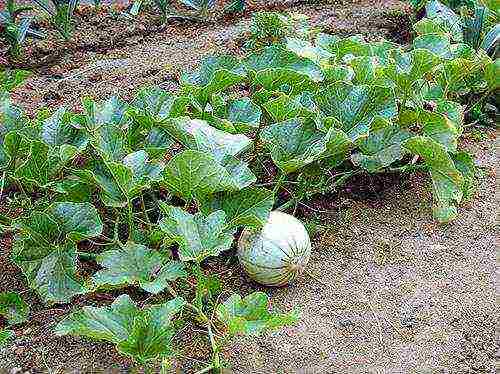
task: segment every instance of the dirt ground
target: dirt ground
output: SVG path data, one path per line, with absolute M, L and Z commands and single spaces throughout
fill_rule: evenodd
M 234 263 L 229 267 L 226 287 L 243 293 L 258 288 L 270 294 L 274 307 L 286 310 L 299 307 L 302 315 L 299 325 L 256 339 L 238 339 L 223 352 L 232 373 L 374 374 L 493 373 L 500 367 L 498 338 L 495 334 L 499 311 L 495 302 L 496 242 L 498 233 L 496 168 L 499 130 L 488 132 L 489 138 L 466 145 L 475 156 L 479 171 L 478 193 L 473 200 L 461 208 L 458 220 L 446 226 L 438 226 L 431 217 L 428 179 L 418 174 L 404 177 L 373 200 L 359 199 L 347 191 L 336 198 L 329 212 L 308 210 L 307 222 L 319 225 L 308 273 L 292 286 L 278 289 L 262 289 L 247 281 L 241 270 Z M 117 93 L 128 100 L 143 84 L 159 84 L 167 88 L 175 88 L 179 72 L 194 67 L 205 54 L 238 50 L 234 40 L 249 22 L 247 18 L 233 24 L 204 26 L 192 25 L 173 25 L 161 33 L 131 39 L 121 47 L 104 51 L 69 53 L 48 68 L 38 69 L 23 88 L 16 93 L 15 101 L 30 111 L 45 106 L 53 107 L 62 104 L 76 108 L 82 95 L 104 98 Z M 19 290 L 33 307 L 29 323 L 16 330 L 16 340 L 8 349 L 0 350 L 0 373 L 97 373 L 129 370 L 131 363 L 116 353 L 111 345 L 70 337 L 57 338 L 53 334 L 54 325 L 71 309 L 82 305 L 101 304 L 102 300 L 77 297 L 72 305 L 56 306 L 48 309 L 42 306 L 8 258 L 9 238 L 0 239 L 0 290 Z M 370 38 L 384 37 L 399 41 L 405 30 L 398 21 L 405 4 L 398 1 L 362 1 L 341 5 L 299 5 L 291 10 L 310 15 L 314 24 L 340 34 L 361 32 Z M 195 331 L 182 335 L 182 355 L 175 364 L 174 372 L 191 373 L 207 353 L 206 346 Z

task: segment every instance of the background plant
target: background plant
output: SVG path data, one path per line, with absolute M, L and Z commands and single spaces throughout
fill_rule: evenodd
M 36 4 L 49 16 L 53 25 L 65 40 L 70 39 L 74 28 L 73 21 L 74 12 L 80 0 L 31 0 Z
M 27 38 L 34 38 L 38 39 L 43 38 L 43 34 L 32 28 L 33 17 L 29 16 L 22 16 L 23 13 L 28 12 L 33 8 L 26 6 L 20 6 L 16 5 L 15 0 L 6 0 L 5 9 L 0 12 L 0 33 L 2 37 L 9 46 L 8 52 L 10 56 L 15 58 L 19 57 L 22 51 L 22 46 L 25 42 Z

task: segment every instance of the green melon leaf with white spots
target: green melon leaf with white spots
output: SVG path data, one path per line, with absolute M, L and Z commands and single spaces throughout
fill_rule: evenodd
M 457 206 L 462 200 L 464 193 L 464 178 L 461 172 L 457 168 L 445 148 L 439 143 L 428 137 L 417 136 L 408 140 L 404 143 L 404 147 L 412 153 L 420 156 L 428 167 L 431 175 L 433 195 L 434 199 L 433 210 L 434 217 L 440 222 L 445 223 L 457 218 Z
M 274 122 L 282 122 L 300 117 L 305 118 L 315 118 L 317 114 L 312 99 L 312 94 L 308 92 L 305 92 L 300 95 L 294 96 L 290 96 L 285 94 L 281 94 L 277 97 L 267 101 L 263 106 L 264 109 Z
M 65 145 L 71 145 L 75 147 L 79 150 L 83 150 L 86 146 L 88 142 L 87 136 L 85 134 L 81 129 L 75 127 L 72 121 L 73 116 L 71 112 L 68 112 L 64 107 L 60 107 L 52 116 L 43 121 L 40 137 L 48 145 L 54 147 Z
M 119 352 L 130 357 L 137 363 L 144 364 L 167 358 L 173 355 L 172 342 L 176 330 L 173 324 L 173 319 L 183 308 L 186 302 L 181 298 L 176 298 L 162 304 L 148 306 L 141 309 L 132 301 L 128 295 L 121 295 L 110 306 L 98 307 L 85 307 L 72 313 L 56 326 L 56 335 L 60 336 L 69 335 L 107 341 L 115 344 Z
M 426 16 L 430 19 L 435 19 L 440 21 L 443 25 L 449 32 L 452 39 L 456 42 L 461 42 L 464 40 L 463 33 L 463 29 L 464 25 L 459 15 L 457 14 L 451 9 L 438 0 L 430 0 L 426 5 Z
M 226 327 L 230 336 L 240 335 L 257 336 L 267 331 L 271 331 L 282 327 L 295 325 L 299 321 L 299 316 L 297 312 L 293 312 L 284 314 L 271 312 L 270 309 L 268 296 L 262 292 L 255 292 L 243 298 L 237 294 L 231 295 L 225 302 L 218 305 L 216 311 L 217 317 Z
M 144 150 L 140 150 L 127 155 L 119 162 L 108 161 L 104 159 L 97 159 L 90 162 L 85 170 L 74 170 L 73 172 L 83 181 L 98 188 L 100 192 L 100 196 L 105 205 L 113 207 L 122 207 L 127 205 L 127 202 L 138 196 L 141 192 L 150 188 L 153 182 L 159 182 L 162 178 L 162 173 L 164 169 L 164 163 L 150 160 L 148 155 Z
M 201 213 L 193 215 L 177 207 L 161 204 L 160 206 L 163 216 L 159 224 L 160 228 L 167 236 L 170 242 L 176 242 L 179 246 L 179 256 L 182 261 L 195 261 L 199 263 L 208 257 L 217 256 L 222 252 L 229 249 L 232 246 L 234 230 L 228 229 L 225 211 L 219 210 L 205 216 Z
M 97 257 L 96 261 L 104 269 L 97 272 L 92 278 L 95 285 L 99 287 L 108 285 L 113 286 L 132 285 L 136 285 L 148 292 L 155 294 L 162 292 L 167 286 L 168 282 L 172 282 L 187 275 L 181 262 L 170 261 L 161 255 L 159 251 L 153 250 L 142 245 L 129 242 L 124 246 L 117 249 L 109 250 L 102 253 Z
M 380 69 L 378 73 L 385 79 L 393 85 L 395 89 L 396 95 L 404 104 L 408 104 L 408 101 L 418 95 L 421 89 L 422 83 L 428 73 L 440 63 L 440 59 L 430 51 L 423 49 L 416 49 L 404 53 L 399 50 L 392 51 L 392 58 L 389 63 Z
M 6 319 L 9 324 L 17 324 L 25 322 L 27 320 L 29 312 L 29 307 L 23 299 L 18 293 L 14 292 L 2 292 L 0 295 L 0 316 L 2 316 Z
M 62 202 L 53 204 L 44 212 L 36 211 L 25 217 L 21 217 L 14 222 L 18 232 L 11 257 L 13 261 L 21 270 L 27 279 L 29 286 L 37 291 L 46 303 L 58 303 L 69 302 L 73 296 L 87 292 L 87 288 L 82 280 L 78 275 L 76 269 L 76 242 L 100 235 L 103 228 L 102 223 L 96 210 L 91 204 Z
M 253 103 L 250 98 L 246 97 L 232 101 L 229 105 L 227 113 L 227 118 L 235 127 L 238 131 L 245 132 L 259 127 L 262 114 L 260 107 Z

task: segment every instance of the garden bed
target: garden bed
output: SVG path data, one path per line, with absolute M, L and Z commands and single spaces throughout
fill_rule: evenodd
M 222 351 L 222 360 L 229 365 L 228 373 L 370 373 L 379 371 L 409 373 L 445 372 L 456 373 L 493 373 L 498 344 L 494 336 L 498 310 L 495 300 L 495 211 L 499 202 L 495 200 L 498 128 L 467 129 L 460 146 L 473 154 L 478 171 L 477 194 L 460 211 L 458 219 L 445 226 L 435 223 L 431 209 L 432 196 L 428 176 L 420 172 L 355 175 L 341 188 L 327 195 L 315 196 L 296 204 L 294 212 L 309 228 L 313 238 L 313 252 L 307 273 L 290 287 L 266 288 L 248 280 L 231 251 L 204 263 L 205 274 L 218 274 L 222 281 L 221 299 L 234 292 L 245 295 L 259 289 L 271 297 L 273 307 L 285 312 L 301 309 L 300 323 L 255 339 L 239 338 Z M 409 43 L 410 31 L 408 8 L 400 1 L 360 1 L 336 4 L 264 5 L 258 2 L 243 16 L 205 25 L 174 21 L 166 26 L 157 25 L 150 14 L 134 25 L 106 11 L 96 15 L 84 12 L 78 16 L 78 30 L 70 46 L 50 41 L 32 48 L 14 67 L 29 67 L 34 73 L 12 96 L 14 102 L 24 108 L 31 118 L 41 108 L 55 109 L 61 105 L 80 112 L 82 96 L 89 96 L 99 101 L 115 94 L 129 102 L 143 85 L 156 85 L 172 91 L 178 90 L 180 73 L 194 69 L 205 55 L 229 52 L 242 56 L 242 35 L 254 10 L 284 9 L 308 15 L 313 25 L 342 36 L 360 33 L 372 41 L 383 37 L 401 44 Z M 117 353 L 114 345 L 73 337 L 56 337 L 53 327 L 77 307 L 109 305 L 117 296 L 126 293 L 141 305 L 163 302 L 162 295 L 153 296 L 135 287 L 76 296 L 71 303 L 46 306 L 26 284 L 26 280 L 10 259 L 13 235 L 4 235 L 0 240 L 0 290 L 18 291 L 31 307 L 29 322 L 15 327 L 15 340 L 7 349 L 0 349 L 0 372 L 16 373 L 66 372 L 104 372 L 131 370 L 133 362 Z M 212 350 L 202 326 L 190 325 L 181 329 L 176 338 L 178 353 L 171 372 L 193 373 L 205 367 Z M 87 261 L 79 273 L 90 276 L 99 268 L 93 261 Z M 276 167 L 270 166 L 271 179 L 276 176 Z

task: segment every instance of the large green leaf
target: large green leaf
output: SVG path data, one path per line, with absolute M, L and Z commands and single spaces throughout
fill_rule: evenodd
M 442 59 L 449 60 L 460 57 L 469 57 L 473 55 L 473 50 L 465 44 L 460 43 L 452 44 L 449 36 L 438 33 L 430 33 L 428 34 L 420 35 L 413 40 L 413 49 L 425 49 L 433 53 Z
M 488 85 L 488 90 L 492 91 L 500 89 L 500 58 L 497 58 L 497 59 L 486 66 L 485 69 L 484 77 Z
M 288 72 L 293 79 L 297 76 L 302 76 L 302 80 L 306 80 L 314 82 L 319 82 L 323 80 L 323 74 L 319 66 L 307 58 L 301 58 L 294 53 L 283 48 L 277 45 L 273 45 L 250 55 L 242 61 L 245 66 L 254 76 L 260 72 L 267 71 L 272 72 L 274 70 L 279 74 L 284 74 L 279 71 Z M 286 72 L 282 78 L 286 81 Z M 270 73 L 264 73 L 265 77 Z
M 436 219 L 440 222 L 448 222 L 456 218 L 457 214 L 457 206 L 461 201 L 463 196 L 464 180 L 463 176 L 457 169 L 453 161 L 444 147 L 440 144 L 428 137 L 417 136 L 405 141 L 404 146 L 411 152 L 422 157 L 424 161 L 429 168 L 432 182 L 434 201 L 433 212 Z
M 157 251 L 135 243 L 129 242 L 125 246 L 118 249 L 106 251 L 99 255 L 96 260 L 104 269 L 96 273 L 93 277 L 93 281 L 98 287 L 108 285 L 116 286 L 123 285 L 137 285 L 148 292 L 155 294 L 162 292 L 166 287 L 168 283 L 187 275 L 181 263 L 173 261 L 169 261 Z
M 245 71 L 242 65 L 235 57 L 227 55 L 217 56 L 212 56 L 208 57 L 203 60 L 198 70 L 191 74 L 184 74 L 181 79 L 185 92 L 194 95 L 202 110 L 212 95 L 223 91 L 231 86 L 244 81 L 246 77 Z
M 463 42 L 463 23 L 459 15 L 458 15 L 451 9 L 438 0 L 430 0 L 426 5 L 426 15 L 431 19 L 438 19 L 443 22 L 444 26 L 449 30 L 450 34 L 454 41 L 459 42 Z
M 317 130 L 315 124 L 311 120 L 296 119 L 292 119 L 287 121 L 271 125 L 265 128 L 261 133 L 261 139 L 270 153 L 275 164 L 285 173 L 291 173 L 320 158 L 325 156 L 327 139 L 324 133 Z
M 196 150 L 211 154 L 218 161 L 222 161 L 227 155 L 235 156 L 252 147 L 252 141 L 244 135 L 240 134 L 234 135 L 217 129 L 211 126 L 207 122 L 200 120 L 184 117 L 180 118 L 170 119 L 163 124 L 162 128 L 167 130 L 171 136 L 186 147 L 190 149 Z
M 206 214 L 219 210 L 223 210 L 226 214 L 227 227 L 230 228 L 241 226 L 258 229 L 262 228 L 267 221 L 274 204 L 274 195 L 271 191 L 261 188 L 250 187 L 233 193 L 222 193 L 209 196 L 206 200 L 202 202 L 201 210 Z
M 167 165 L 163 174 L 163 183 L 170 191 L 186 200 L 192 200 L 210 194 L 217 192 L 231 190 L 237 190 L 243 188 L 237 179 L 243 171 L 245 179 L 248 179 L 248 170 L 242 170 L 240 164 L 233 161 L 230 165 L 233 170 L 228 170 L 211 155 L 205 152 L 190 150 L 186 150 L 176 155 Z
M 19 294 L 14 292 L 2 292 L 0 295 L 0 316 L 2 316 L 6 319 L 9 324 L 17 324 L 25 322 L 27 320 L 29 312 L 29 307 Z
M 61 107 L 50 117 L 46 119 L 43 123 L 41 131 L 41 138 L 48 146 L 60 146 L 64 144 L 72 145 L 79 149 L 84 149 L 88 142 L 87 138 L 82 130 L 75 127 L 72 122 L 72 114 L 63 107 Z
M 35 289 L 43 300 L 48 303 L 62 303 L 69 302 L 73 296 L 87 292 L 87 288 L 78 277 L 76 271 L 76 248 L 75 244 L 69 242 L 59 246 L 54 246 L 48 243 L 36 241 L 30 237 L 18 241 L 15 245 L 12 258 L 14 263 L 20 267 L 26 277 L 31 288 Z
M 227 328 L 230 335 L 236 335 L 240 334 L 245 335 L 256 336 L 266 331 L 296 324 L 300 318 L 296 312 L 284 314 L 273 313 L 269 311 L 269 300 L 267 295 L 262 292 L 255 292 L 242 299 L 240 295 L 236 294 L 231 295 L 224 303 L 218 305 L 216 312 L 217 317 Z
M 293 69 L 287 68 L 273 68 L 271 69 L 265 69 L 257 72 L 254 79 L 254 83 L 264 88 L 265 90 L 282 92 L 291 95 L 296 95 L 302 92 L 308 91 L 315 92 L 319 87 L 318 83 L 310 78 L 306 75 Z
M 299 95 L 292 97 L 285 94 L 281 94 L 277 97 L 269 100 L 262 106 L 272 119 L 274 122 L 282 122 L 299 117 L 308 118 L 314 118 L 317 114 L 315 110 L 314 102 L 312 100 L 312 94 L 308 92 L 305 92 Z
M 255 105 L 248 96 L 240 99 L 232 101 L 229 105 L 227 112 L 227 119 L 232 123 L 238 131 L 245 132 L 259 127 L 261 118 L 262 112 L 259 106 Z
M 137 94 L 128 112 L 134 120 L 140 123 L 145 127 L 149 128 L 152 126 L 162 123 L 165 119 L 178 117 L 187 115 L 187 108 L 190 101 L 188 97 L 178 96 L 157 87 L 147 87 L 140 90 Z
M 385 87 L 362 85 L 355 85 L 339 82 L 329 86 L 314 96 L 315 101 L 322 113 L 326 116 L 330 117 L 339 123 L 339 129 L 343 130 L 353 140 L 366 135 L 370 124 L 375 116 L 379 116 L 386 119 L 390 119 L 396 116 L 397 112 L 396 102 L 391 89 Z
M 86 203 L 59 202 L 50 206 L 47 211 L 58 224 L 59 230 L 67 234 L 69 238 L 75 241 L 80 241 L 89 238 L 99 236 L 103 230 L 103 225 L 100 217 L 96 209 L 92 204 Z
M 377 117 L 374 120 L 370 128 L 369 136 L 358 143 L 360 153 L 355 153 L 350 157 L 355 165 L 358 165 L 370 172 L 376 172 L 383 168 L 390 166 L 394 162 L 401 159 L 406 152 L 402 147 L 402 143 L 412 135 L 409 132 L 401 129 L 398 125 L 392 123 L 384 119 Z
M 76 242 L 88 238 L 100 235 L 102 231 L 102 223 L 94 207 L 86 202 L 81 204 L 64 202 L 52 204 L 45 212 L 36 211 L 28 216 L 17 219 L 15 224 L 19 232 L 14 245 L 12 256 L 13 262 L 20 267 L 32 288 L 36 290 L 46 302 L 69 302 L 73 296 L 86 292 L 87 288 L 79 278 L 76 271 Z M 66 237 L 72 240 L 67 242 Z
M 69 145 L 64 145 L 59 148 L 51 148 L 42 141 L 28 141 L 17 137 L 14 141 L 18 147 L 20 142 L 29 142 L 29 153 L 25 155 L 23 160 L 16 168 L 15 173 L 17 177 L 25 181 L 35 184 L 40 187 L 46 187 L 58 178 L 58 174 L 63 168 L 76 154 L 76 148 Z M 12 155 L 12 148 L 8 151 Z M 17 150 L 25 148 L 23 147 Z
M 286 48 L 302 58 L 306 58 L 310 60 L 319 65 L 331 58 L 333 55 L 332 53 L 326 50 L 319 45 L 313 45 L 310 41 L 299 38 L 287 37 L 285 43 L 286 41 Z
M 115 162 L 97 159 L 90 163 L 87 169 L 82 171 L 75 170 L 74 173 L 86 182 L 99 188 L 101 198 L 106 205 L 114 207 L 122 207 L 128 204 L 127 202 L 138 196 L 141 192 L 151 187 L 152 182 L 160 181 L 164 167 L 163 163 L 150 161 L 148 154 L 142 150 L 127 155 L 121 162 Z
M 179 256 L 182 261 L 195 261 L 199 263 L 208 257 L 218 255 L 223 251 L 227 250 L 232 246 L 234 230 L 227 230 L 226 214 L 221 210 L 216 211 L 205 217 L 202 213 L 192 215 L 177 207 L 161 204 L 161 208 L 163 216 L 159 224 L 161 229 L 165 232 L 169 240 L 179 245 Z
M 400 117 L 400 122 L 409 125 L 419 124 L 422 129 L 422 133 L 444 146 L 447 151 L 451 152 L 455 152 L 457 148 L 458 138 L 462 130 L 458 127 L 458 123 L 451 120 L 445 115 L 447 111 L 454 108 L 446 107 L 444 102 L 444 104 L 438 108 L 445 113 L 433 112 L 427 110 L 421 109 L 403 112 Z M 449 112 L 455 120 L 458 114 L 453 110 Z
M 123 129 L 127 127 L 130 121 L 126 114 L 128 106 L 127 104 L 118 98 L 114 96 L 101 103 L 97 103 L 92 99 L 87 97 L 82 100 L 82 102 L 84 109 L 84 114 L 78 117 L 74 118 L 76 125 L 76 123 L 92 132 L 102 127 L 111 126 L 119 129 Z
M 162 359 L 172 355 L 171 345 L 175 329 L 172 323 L 173 317 L 182 310 L 185 304 L 183 298 L 175 298 L 163 304 L 154 305 L 140 309 L 135 305 L 128 295 L 121 295 L 110 306 L 98 307 L 85 307 L 71 314 L 56 326 L 56 335 L 73 335 L 108 341 L 117 345 L 118 351 L 132 357 L 137 363 L 146 363 L 158 359 Z
M 394 85 L 396 94 L 403 101 L 403 105 L 408 103 L 406 101 L 418 95 L 421 88 L 423 79 L 432 69 L 440 63 L 440 59 L 431 52 L 424 49 L 415 49 L 407 53 L 403 53 L 399 50 L 394 50 L 392 54 L 392 58 L 390 62 L 380 70 L 382 76 Z

